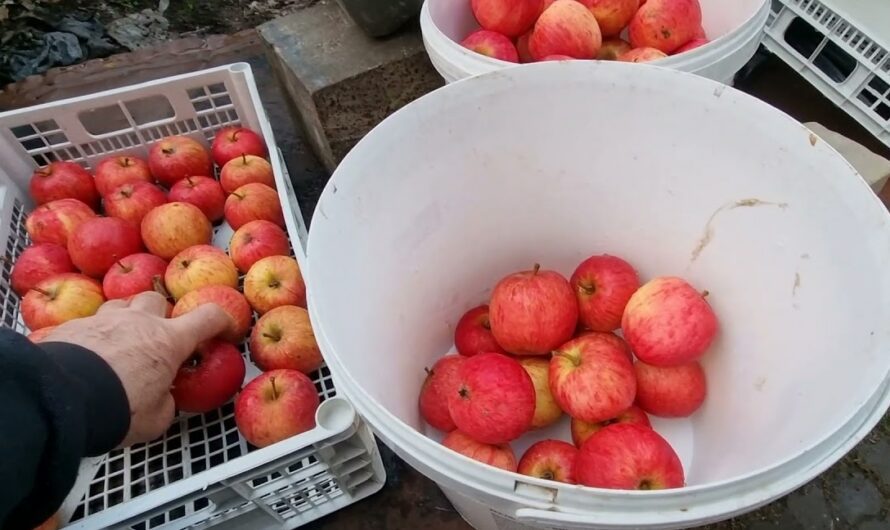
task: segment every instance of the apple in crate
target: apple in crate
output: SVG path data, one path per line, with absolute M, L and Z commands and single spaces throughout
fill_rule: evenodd
M 239 394 L 235 403 L 235 419 L 237 427 L 246 440 L 255 446 L 261 448 L 315 428 L 315 414 L 320 402 L 315 386 L 305 374 L 296 370 L 282 369 L 263 373 L 248 383 Z
M 617 60 L 623 62 L 644 63 L 659 60 L 668 57 L 668 55 L 657 49 L 649 47 L 644 47 L 642 48 L 635 48 L 618 56 Z
M 13 290 L 21 296 L 45 279 L 58 274 L 72 272 L 77 272 L 65 247 L 50 243 L 32 245 L 25 249 L 14 263 L 10 276 L 10 283 Z
M 547 439 L 537 442 L 529 447 L 518 463 L 517 472 L 524 475 L 570 484 L 575 484 L 574 468 L 578 450 L 575 446 L 560 440 Z
M 177 181 L 189 176 L 204 175 L 213 175 L 213 170 L 209 152 L 200 142 L 184 136 L 171 136 L 157 142 L 151 146 L 148 157 L 148 162 L 151 172 L 159 183 L 170 189 Z
M 513 472 L 517 471 L 517 464 L 514 452 L 508 444 L 488 444 L 477 441 L 459 430 L 453 430 L 443 439 L 442 444 L 446 447 L 469 458 L 494 467 Z
M 589 332 L 567 342 L 554 351 L 550 364 L 549 374 L 550 386 L 557 403 L 571 417 L 590 422 L 597 422 L 613 418 L 632 405 L 637 390 L 633 367 L 624 341 L 611 333 Z
M 210 221 L 214 223 L 223 219 L 224 207 L 226 198 L 220 185 L 215 179 L 203 176 L 189 176 L 175 183 L 169 191 L 169 200 L 190 203 L 199 208 Z
M 140 226 L 143 219 L 151 210 L 167 202 L 167 196 L 163 190 L 154 184 L 143 182 L 134 182 L 132 183 L 125 183 L 103 197 L 103 204 L 106 215 L 122 219 L 138 227 Z
M 495 287 L 490 300 L 489 315 L 492 332 L 497 343 L 506 351 L 519 355 L 546 355 L 571 338 L 577 326 L 579 311 L 576 297 L 568 281 L 560 274 L 554 271 L 543 270 L 536 264 L 532 270 L 515 273 L 503 278 Z
M 448 408 L 448 396 L 451 392 L 456 391 L 459 385 L 458 370 L 464 359 L 461 355 L 447 355 L 438 360 L 431 369 L 427 369 L 427 375 L 422 385 L 419 397 L 419 409 L 424 420 L 433 427 L 444 432 L 449 432 L 456 429 Z
M 272 166 L 267 160 L 259 156 L 247 154 L 243 154 L 228 161 L 222 168 L 220 172 L 220 184 L 226 193 L 231 193 L 244 185 L 251 183 L 261 183 L 273 188 L 276 187 Z
M 44 280 L 26 293 L 22 300 L 20 310 L 25 325 L 32 331 L 51 326 L 55 326 L 73 319 L 93 316 L 105 300 L 101 286 L 97 281 L 84 275 L 75 273 L 63 273 Z
M 541 15 L 535 24 L 529 43 L 529 50 L 534 59 L 539 60 L 552 55 L 563 55 L 578 59 L 595 59 L 602 44 L 602 35 L 595 17 L 584 5 L 574 0 L 555 0 Z
M 280 255 L 289 256 L 291 252 L 288 237 L 282 228 L 272 222 L 265 220 L 254 220 L 246 223 L 236 230 L 230 240 L 229 249 L 229 254 L 237 267 L 242 272 L 246 272 L 258 261 L 266 257 Z
M 680 459 L 668 442 L 651 428 L 636 424 L 624 423 L 610 425 L 591 436 L 579 449 L 575 467 L 575 478 L 578 484 L 592 487 L 629 490 L 655 490 L 683 487 L 685 482 L 684 473 Z
M 636 406 L 632 406 L 615 417 L 601 422 L 588 422 L 573 418 L 571 422 L 571 432 L 573 443 L 580 448 L 583 443 L 592 435 L 608 425 L 626 423 L 638 424 L 647 427 L 651 427 L 650 420 L 644 411 Z
M 683 364 L 700 358 L 710 346 L 716 335 L 718 328 L 717 318 L 704 296 L 683 279 L 675 277 L 658 277 L 644 284 L 631 298 L 626 306 L 622 321 L 622 328 L 625 338 L 638 358 L 645 363 L 657 366 L 669 366 Z
M 449 412 L 457 428 L 478 441 L 490 444 L 501 444 L 516 439 L 531 428 L 535 410 L 535 388 L 528 374 L 516 360 L 501 354 L 493 353 L 482 353 L 466 359 L 458 369 L 458 388 L 447 396 Z
M 67 248 L 68 239 L 71 233 L 83 222 L 96 217 L 96 213 L 87 205 L 77 199 L 61 199 L 38 206 L 27 218 L 25 225 L 29 237 L 35 244 L 44 243 L 56 244 Z
M 307 374 L 319 368 L 324 363 L 316 341 L 307 310 L 296 306 L 281 306 L 267 312 L 259 319 L 251 332 L 249 343 L 252 361 L 262 370 L 289 369 L 298 370 Z
M 241 387 L 246 372 L 245 363 L 240 351 L 233 345 L 224 341 L 210 340 L 199 345 L 193 355 L 180 367 L 172 384 L 171 392 L 178 410 L 186 412 L 204 413 L 220 407 L 234 397 Z
M 212 236 L 212 225 L 200 209 L 191 204 L 183 202 L 172 202 L 156 207 L 145 216 L 141 224 L 141 235 L 146 246 L 151 253 L 165 259 L 171 259 L 184 250 L 192 246 L 210 244 Z
M 211 147 L 211 151 L 215 164 L 222 168 L 231 160 L 244 154 L 265 157 L 268 152 L 264 141 L 258 134 L 248 128 L 240 127 L 229 127 L 220 130 L 214 138 Z
M 699 0 L 648 0 L 636 13 L 628 26 L 629 38 L 632 45 L 636 48 L 648 47 L 658 49 L 668 55 L 698 36 L 702 23 L 702 14 Z
M 162 284 L 164 275 L 168 265 L 166 261 L 156 256 L 146 253 L 139 253 L 130 255 L 119 260 L 108 270 L 102 281 L 103 291 L 107 300 L 120 299 L 126 299 L 140 293 L 156 290 Z
M 682 53 L 696 49 L 710 43 L 710 40 L 706 38 L 695 38 L 690 41 L 673 52 L 673 56 L 674 55 Z
M 99 196 L 92 175 L 85 169 L 77 163 L 66 161 L 57 161 L 38 169 L 33 173 L 29 185 L 30 193 L 36 204 L 40 205 L 63 199 L 76 199 L 87 205 L 94 210 L 99 206 Z
M 140 158 L 132 156 L 113 156 L 107 157 L 100 161 L 95 170 L 95 185 L 100 195 L 104 197 L 125 184 L 141 182 L 152 184 L 154 180 L 147 162 Z
M 517 360 L 526 371 L 534 384 L 536 398 L 535 411 L 531 427 L 534 429 L 548 426 L 559 420 L 562 416 L 563 412 L 553 396 L 549 383 L 549 372 L 550 360 L 542 357 L 524 357 Z
M 188 293 L 179 300 L 175 305 L 171 315 L 174 318 L 182 315 L 206 303 L 214 303 L 221 307 L 228 315 L 231 321 L 229 328 L 217 338 L 236 344 L 240 344 L 246 336 L 252 321 L 252 312 L 244 296 L 235 289 L 231 287 L 219 285 L 209 285 Z
M 222 285 L 237 288 L 239 275 L 235 265 L 225 252 L 211 245 L 195 245 L 184 250 L 178 254 L 171 260 L 164 273 L 164 279 L 167 291 L 176 300 L 181 299 L 187 293 L 209 285 Z
M 482 28 L 500 33 L 509 37 L 518 37 L 530 29 L 541 14 L 544 8 L 545 0 L 471 0 L 471 10 Z
M 281 227 L 285 227 L 284 219 L 277 192 L 272 188 L 263 184 L 251 183 L 240 187 L 228 197 L 225 203 L 225 220 L 236 230 L 250 221 L 261 220 L 270 221 Z
M 639 5 L 639 0 L 578 0 L 588 8 L 597 20 L 601 32 L 604 37 L 614 37 L 620 34 L 624 28 L 628 25 L 638 9 Z
M 620 258 L 608 255 L 599 255 L 588 258 L 579 265 L 571 276 L 570 283 L 577 296 L 579 308 L 579 320 L 585 328 L 596 331 L 612 331 L 620 327 L 622 315 L 629 299 L 640 286 L 640 282 L 636 272 L 630 264 Z
M 49 326 L 34 331 L 28 334 L 27 337 L 31 342 L 36 344 L 45 341 L 50 334 L 55 330 L 57 326 Z
M 287 256 L 269 256 L 258 261 L 252 265 L 244 278 L 243 290 L 246 298 L 255 311 L 261 315 L 277 307 L 292 305 L 306 308 L 306 288 L 299 265 L 294 258 Z
M 467 36 L 461 43 L 462 46 L 479 54 L 504 61 L 515 63 L 519 63 L 519 57 L 516 47 L 510 39 L 504 35 L 493 31 L 481 29 L 474 32 Z
M 619 57 L 625 53 L 631 51 L 632 47 L 628 42 L 620 38 L 611 38 L 607 39 L 604 39 L 602 45 L 596 59 L 603 60 L 618 60 Z
M 694 413 L 704 402 L 707 392 L 706 380 L 704 371 L 698 362 L 694 361 L 674 366 L 664 367 L 652 366 L 637 360 L 635 364 L 635 371 L 637 379 L 637 392 L 636 403 L 644 410 L 650 414 L 662 417 L 687 417 Z
M 139 231 L 135 226 L 121 219 L 110 217 L 97 217 L 86 221 L 78 226 L 72 233 L 67 246 L 72 261 L 77 268 L 86 275 L 101 279 L 117 261 L 129 255 L 144 251 Z
M 479 353 L 491 352 L 498 353 L 507 353 L 496 341 L 492 332 L 489 317 L 489 305 L 481 305 L 466 312 L 456 324 L 454 340 L 456 348 L 461 355 L 468 356 L 473 356 Z

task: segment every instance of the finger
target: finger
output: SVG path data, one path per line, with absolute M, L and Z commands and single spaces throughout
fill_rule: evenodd
M 130 309 L 142 311 L 156 316 L 163 317 L 166 315 L 167 301 L 162 294 L 152 291 L 141 293 L 132 298 L 129 305 Z
M 198 344 L 215 337 L 228 329 L 232 324 L 231 318 L 220 306 L 211 303 L 201 305 L 189 312 L 175 318 L 167 320 L 166 323 L 171 329 L 181 346 L 178 352 L 178 363 L 184 362 L 193 352 Z
M 122 447 L 138 443 L 149 442 L 158 439 L 168 430 L 175 417 L 175 403 L 170 393 L 166 392 L 155 404 L 134 414 L 131 418 L 130 430 L 124 440 Z
M 122 299 L 115 299 L 104 303 L 98 310 L 97 313 L 103 313 L 109 311 L 114 311 L 126 308 L 129 306 L 129 301 Z

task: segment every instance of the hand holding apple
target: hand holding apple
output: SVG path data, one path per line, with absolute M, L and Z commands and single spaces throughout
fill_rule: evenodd
M 175 318 L 196 310 L 203 305 L 214 304 L 223 310 L 229 319 L 228 326 L 219 338 L 235 344 L 242 342 L 249 330 L 252 319 L 252 312 L 243 295 L 233 288 L 220 285 L 209 285 L 187 293 L 175 305 L 171 316 Z
M 171 393 L 175 401 L 177 409 L 186 412 L 204 413 L 220 407 L 234 397 L 240 388 L 245 376 L 245 363 L 240 351 L 232 344 L 216 340 L 211 340 L 198 345 L 195 351 L 179 368 L 172 384 Z

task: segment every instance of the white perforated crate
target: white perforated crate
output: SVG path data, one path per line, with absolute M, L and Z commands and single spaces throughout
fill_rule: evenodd
M 71 529 L 127 528 L 137 530 L 218 527 L 236 529 L 292 528 L 342 508 L 381 489 L 385 475 L 374 438 L 349 402 L 338 396 L 328 368 L 324 366 L 311 375 L 321 400 L 315 429 L 262 449 L 253 448 L 241 437 L 235 425 L 232 402 L 205 415 L 179 416 L 164 438 L 83 461 L 76 486 L 61 510 Z M 291 183 L 263 109 L 249 65 L 240 63 L 0 114 L 0 244 L 6 244 L 0 272 L 1 326 L 26 331 L 18 312 L 19 299 L 9 286 L 10 266 L 28 243 L 23 221 L 33 205 L 27 195 L 28 181 L 35 167 L 57 159 L 74 160 L 91 169 L 106 155 L 128 153 L 145 157 L 151 142 L 172 134 L 187 135 L 208 144 L 220 128 L 238 123 L 260 132 L 270 147 L 270 157 L 295 256 L 304 268 L 306 231 Z M 233 230 L 224 223 L 215 229 L 214 244 L 225 248 Z M 246 381 L 260 373 L 248 360 Z M 245 343 L 242 348 L 246 359 L 250 357 Z
M 884 143 L 890 146 L 890 27 L 890 3 L 886 0 L 772 0 L 772 7 L 764 41 L 765 46 L 796 70 L 833 102 L 844 110 Z

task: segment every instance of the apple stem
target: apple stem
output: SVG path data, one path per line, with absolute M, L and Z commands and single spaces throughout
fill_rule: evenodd
M 275 377 L 270 377 L 270 381 L 272 389 L 272 396 L 273 400 L 274 400 L 278 399 L 279 395 L 278 390 L 275 383 Z
M 537 275 L 541 267 L 542 266 L 538 263 L 535 263 L 533 268 L 532 275 Z
M 121 260 L 117 260 L 116 263 L 122 270 L 126 273 L 130 272 L 132 269 L 128 267 L 121 262 Z
M 190 186 L 194 186 L 191 176 L 187 176 L 186 179 L 186 180 Z
M 486 317 L 481 321 L 481 325 L 484 329 L 488 330 L 492 330 L 491 329 L 490 321 L 488 317 Z
M 167 147 L 169 148 L 163 148 L 161 149 L 162 153 L 169 155 L 174 153 L 175 151 L 174 149 Z
M 34 287 L 31 289 L 39 293 L 44 296 L 51 297 L 51 294 L 47 291 L 38 287 Z
M 580 365 L 580 359 L 576 359 L 576 358 L 565 353 L 558 351 L 552 351 L 552 355 L 556 357 L 560 357 L 564 359 L 568 360 L 573 363 L 576 367 Z
M 167 290 L 162 282 L 160 275 L 154 275 L 152 278 L 152 284 L 153 290 L 163 296 L 167 299 L 171 298 L 171 296 Z
M 424 370 L 428 377 L 432 376 L 434 371 L 427 367 L 424 367 Z
M 242 152 L 242 161 L 243 165 L 247 165 L 246 154 L 247 153 Z
M 239 200 L 243 200 L 244 199 L 244 195 L 233 192 L 232 195 L 236 196 Z
M 709 296 L 710 292 L 707 290 L 703 290 L 701 294 L 701 295 L 703 298 L 707 298 Z
M 128 157 L 124 157 L 121 159 L 122 165 L 123 167 L 127 167 L 131 165 L 131 159 Z

